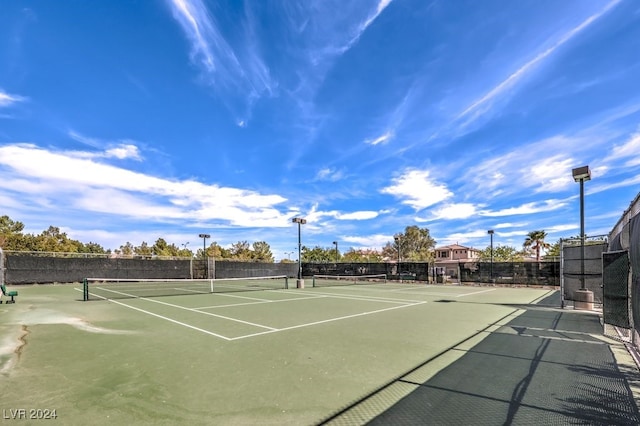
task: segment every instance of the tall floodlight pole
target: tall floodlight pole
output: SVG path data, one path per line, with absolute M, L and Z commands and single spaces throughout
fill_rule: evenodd
M 199 237 L 203 239 L 203 260 L 204 264 L 205 278 L 209 278 L 208 273 L 208 267 L 206 259 L 207 259 L 206 254 L 206 239 L 210 238 L 210 234 L 206 234 L 202 233 L 198 235 L 200 236 Z
M 401 237 L 397 236 L 394 236 L 394 239 L 396 243 L 397 247 L 398 254 L 397 265 L 397 273 L 400 280 L 401 281 L 400 263 L 401 261 L 401 247 L 400 249 L 401 241 Z
M 490 282 L 493 282 L 493 254 L 494 256 L 493 247 L 493 240 L 494 230 L 492 229 L 487 231 L 490 236 Z
M 338 243 L 337 241 L 333 241 L 333 243 L 335 246 L 336 263 L 338 262 L 339 258 Z
M 301 252 L 301 225 L 306 224 L 306 219 L 296 217 L 292 219 L 292 222 L 298 224 L 298 265 L 297 288 L 304 288 L 304 282 L 302 278 Z
M 585 237 L 586 239 L 584 220 L 584 182 L 589 181 L 591 177 L 589 166 L 583 166 L 572 170 L 572 174 L 574 181 L 580 183 L 580 233 L 581 255 L 581 288 L 576 293 L 576 299 L 575 308 L 593 309 L 593 293 L 587 290 L 585 280 Z

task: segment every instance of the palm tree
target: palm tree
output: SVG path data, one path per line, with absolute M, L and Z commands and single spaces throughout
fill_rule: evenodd
M 547 236 L 547 233 L 543 230 L 539 230 L 537 231 L 532 231 L 528 233 L 523 246 L 526 249 L 531 250 L 535 250 L 536 255 L 536 259 L 539 263 L 540 259 L 540 252 L 542 249 L 546 249 L 550 247 L 550 244 L 545 242 L 544 240 Z

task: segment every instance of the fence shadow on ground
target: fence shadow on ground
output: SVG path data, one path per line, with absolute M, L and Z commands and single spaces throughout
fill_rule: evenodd
M 628 376 L 619 369 L 609 343 L 598 338 L 602 333 L 599 317 L 591 313 L 544 308 L 544 306 L 558 307 L 560 299 L 558 292 L 535 305 L 516 307 L 526 311 L 505 323 L 479 331 L 489 335 L 470 349 L 465 349 L 462 342 L 446 350 L 324 420 L 320 424 L 472 424 L 555 424 L 576 423 L 599 424 L 640 424 L 640 414 L 628 381 Z M 430 363 L 450 351 L 465 352 L 461 357 L 437 373 L 423 375 L 426 379 L 420 380 L 420 370 L 430 367 Z M 391 402 L 383 408 L 384 401 Z

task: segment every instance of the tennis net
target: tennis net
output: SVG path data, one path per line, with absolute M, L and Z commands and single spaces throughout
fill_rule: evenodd
M 87 278 L 83 280 L 83 300 L 118 299 L 186 295 L 218 293 L 278 289 L 288 289 L 288 278 L 284 276 L 268 276 L 266 277 L 230 278 L 220 279 L 122 279 L 100 278 Z
M 313 275 L 313 287 L 338 286 L 351 285 L 384 283 L 388 280 L 386 274 L 376 274 L 372 275 Z

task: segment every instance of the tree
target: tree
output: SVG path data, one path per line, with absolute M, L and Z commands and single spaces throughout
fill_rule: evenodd
M 397 260 L 399 252 L 400 261 L 432 261 L 434 258 L 433 248 L 434 250 L 436 242 L 430 235 L 428 228 L 421 228 L 414 225 L 412 226 L 407 226 L 404 233 L 399 233 L 395 234 L 393 243 L 389 242 L 383 248 L 382 254 L 385 258 Z
M 60 231 L 59 227 L 50 226 L 47 230 L 43 231 L 40 235 L 36 236 L 36 251 L 51 252 L 59 252 L 74 253 L 78 252 L 78 248 L 82 244 L 78 241 L 69 239 L 66 233 Z
M 126 242 L 125 244 L 120 246 L 119 250 L 115 251 L 118 253 L 125 256 L 130 256 L 134 254 L 135 250 L 134 246 L 130 242 Z
M 335 249 L 331 248 L 322 248 L 319 246 L 317 246 L 312 249 L 302 245 L 301 252 L 302 262 L 328 263 L 335 261 Z
M 509 262 L 522 261 L 524 256 L 522 252 L 517 250 L 515 247 L 498 245 L 498 246 L 493 248 L 493 260 L 496 262 Z M 479 261 L 484 262 L 489 262 L 491 259 L 491 247 L 489 246 L 479 252 Z
M 544 258 L 556 259 L 560 257 L 560 245 L 561 247 L 560 240 L 553 244 L 550 244 L 547 250 L 546 250 Z
M 134 252 L 135 250 L 135 254 L 143 256 L 151 256 L 153 253 L 152 247 L 149 246 L 147 242 L 143 241 L 140 246 L 135 247 Z
M 540 261 L 540 256 L 541 250 L 548 248 L 551 245 L 543 240 L 547 237 L 547 233 L 543 230 L 529 232 L 523 244 L 524 249 L 529 251 L 533 250 L 535 252 L 537 261 Z
M 105 250 L 101 245 L 97 243 L 90 242 L 86 244 L 81 244 L 78 250 L 79 253 L 106 254 L 110 251 Z
M 271 251 L 269 244 L 263 241 L 255 242 L 252 244 L 253 249 L 253 260 L 259 262 L 274 262 L 274 257 Z
M 231 254 L 231 258 L 234 260 L 238 260 L 245 261 L 252 260 L 253 254 L 251 251 L 249 243 L 246 241 L 240 241 L 233 244 L 230 250 Z
M 375 263 L 383 261 L 383 257 L 382 253 L 376 250 L 366 249 L 357 249 L 351 248 L 342 255 L 342 261 L 346 262 L 363 263 Z
M 162 238 L 158 238 L 152 247 L 152 253 L 157 256 L 165 256 L 176 257 L 181 255 L 178 247 L 173 243 L 169 244 Z
M 24 224 L 18 221 L 18 222 L 11 220 L 8 215 L 4 215 L 0 217 L 0 247 L 5 247 L 5 243 L 8 238 L 13 237 L 21 235 L 24 228 Z

